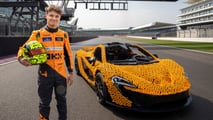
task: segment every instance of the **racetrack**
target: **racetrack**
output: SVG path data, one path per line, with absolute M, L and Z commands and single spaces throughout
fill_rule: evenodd
M 189 74 L 190 80 L 192 84 L 191 92 L 193 96 L 193 100 L 191 106 L 185 110 L 169 113 L 160 113 L 156 114 L 148 113 L 139 113 L 117 109 L 109 106 L 106 107 L 99 104 L 96 100 L 96 94 L 82 78 L 74 74 L 74 82 L 72 86 L 68 88 L 67 98 L 68 106 L 68 120 L 213 120 L 213 54 L 210 54 L 179 49 L 174 48 L 155 45 L 143 44 L 142 45 L 153 53 L 157 54 L 161 58 L 172 58 L 184 67 L 186 72 Z M 12 63 L 0 65 L 0 120 L 37 120 L 39 115 L 38 110 L 37 80 L 37 66 L 29 67 L 25 67 L 21 66 L 18 62 L 10 62 Z M 71 46 L 73 50 L 73 57 L 76 50 L 80 48 L 80 46 L 87 45 L 92 45 L 100 43 L 113 41 L 128 42 L 134 42 L 132 41 L 128 41 L 122 38 L 110 37 L 100 37 L 88 41 L 76 43 Z M 56 103 L 53 94 L 53 98 L 51 106 L 50 120 L 57 120 L 57 116 Z

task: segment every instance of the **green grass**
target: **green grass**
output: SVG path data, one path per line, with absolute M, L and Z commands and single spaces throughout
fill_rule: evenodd
M 145 39 L 136 38 L 128 38 L 126 39 L 138 41 L 145 43 L 156 44 L 168 46 L 174 46 L 172 47 L 182 48 L 196 50 L 208 52 L 213 52 L 213 43 L 201 42 L 194 42 L 178 41 L 162 40 Z

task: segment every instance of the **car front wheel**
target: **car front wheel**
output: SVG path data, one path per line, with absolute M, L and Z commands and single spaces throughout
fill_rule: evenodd
M 105 105 L 106 104 L 107 94 L 106 85 L 104 83 L 102 74 L 100 72 L 96 74 L 96 87 L 97 99 L 100 104 Z
M 75 66 L 76 74 L 80 76 L 81 76 L 79 69 L 77 56 L 75 54 Z

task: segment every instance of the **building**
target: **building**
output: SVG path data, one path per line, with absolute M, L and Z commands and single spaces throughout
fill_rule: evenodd
M 179 37 L 184 38 L 184 37 L 188 38 L 192 38 L 209 37 L 213 37 L 213 0 L 201 0 L 201 1 L 191 4 L 188 6 L 182 9 L 181 8 L 181 13 L 178 17 L 178 25 L 179 29 L 177 32 L 177 37 Z

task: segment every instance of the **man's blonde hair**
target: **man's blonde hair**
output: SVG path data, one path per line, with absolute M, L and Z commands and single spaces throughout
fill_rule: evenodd
M 46 13 L 49 14 L 47 13 L 53 11 L 61 15 L 63 11 L 61 7 L 57 5 L 49 5 L 49 6 L 45 8 Z

